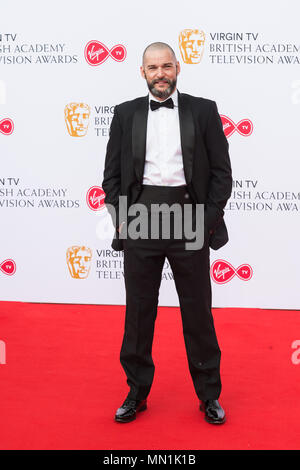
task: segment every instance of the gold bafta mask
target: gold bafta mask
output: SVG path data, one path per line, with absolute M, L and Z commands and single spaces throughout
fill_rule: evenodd
M 190 64 L 198 64 L 202 59 L 203 54 L 204 50 L 205 38 L 205 32 L 195 29 L 186 29 L 181 31 L 179 35 L 179 46 L 182 59 L 185 63 Z
M 75 137 L 81 137 L 86 135 L 88 129 L 90 113 L 90 108 L 87 104 L 83 103 L 70 103 L 65 106 L 64 112 L 65 114 L 65 120 L 69 134 Z
M 90 265 L 92 256 L 92 252 L 90 248 L 83 246 L 73 246 L 68 248 L 66 258 L 67 256 L 67 263 L 71 276 L 76 279 L 83 279 L 87 278 L 90 270 Z

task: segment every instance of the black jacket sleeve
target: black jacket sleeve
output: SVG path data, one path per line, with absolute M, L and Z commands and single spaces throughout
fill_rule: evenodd
M 122 129 L 120 119 L 118 112 L 118 106 L 115 106 L 114 115 L 111 123 L 104 167 L 104 178 L 102 183 L 102 187 L 106 195 L 105 199 L 105 203 L 109 212 L 112 217 L 114 225 L 117 228 L 119 224 L 118 216 L 119 212 L 119 198 L 121 191 L 121 156 L 122 134 Z M 113 206 L 113 210 L 111 210 L 111 206 Z
M 208 229 L 212 231 L 216 228 L 222 219 L 224 214 L 223 210 L 231 194 L 232 186 L 232 176 L 231 165 L 228 151 L 229 145 L 223 130 L 223 125 L 216 104 L 213 100 L 208 120 L 205 135 L 205 143 L 210 165 L 210 180 L 209 189 L 207 197 L 206 214 L 206 224 Z

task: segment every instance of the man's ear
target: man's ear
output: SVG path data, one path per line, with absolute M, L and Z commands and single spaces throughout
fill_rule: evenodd
M 181 70 L 179 61 L 177 61 L 176 66 L 177 72 L 177 76 L 179 74 Z
M 140 71 L 142 78 L 146 79 L 146 78 L 143 66 L 140 66 Z

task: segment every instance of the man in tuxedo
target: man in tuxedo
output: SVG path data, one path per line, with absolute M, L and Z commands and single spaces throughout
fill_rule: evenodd
M 231 193 L 232 179 L 228 145 L 215 102 L 179 92 L 176 88 L 180 65 L 172 48 L 163 42 L 151 43 L 145 50 L 140 70 L 149 90 L 149 95 L 126 102 L 116 106 L 110 130 L 102 187 L 106 193 L 105 202 L 112 216 L 116 231 L 112 246 L 115 250 L 124 250 L 124 272 L 126 292 L 126 309 L 125 328 L 120 358 L 130 389 L 128 396 L 115 414 L 116 422 L 129 422 L 136 418 L 138 412 L 145 410 L 154 374 L 154 365 L 152 357 L 152 345 L 162 271 L 166 257 L 172 269 L 180 305 L 185 343 L 190 373 L 206 421 L 213 424 L 225 423 L 225 412 L 218 401 L 221 390 L 220 367 L 221 352 L 217 341 L 211 309 L 211 294 L 209 248 L 218 249 L 228 241 L 227 230 L 223 218 L 224 208 Z M 174 237 L 174 225 L 167 240 L 162 236 L 159 228 L 159 238 L 136 238 L 127 234 L 127 229 L 134 218 L 125 216 L 120 204 L 123 196 L 127 198 L 129 208 L 138 203 L 147 208 L 149 218 L 158 206 L 166 203 L 170 208 L 174 203 L 183 208 L 188 204 L 192 207 L 192 220 L 194 225 L 196 205 L 204 205 L 204 242 L 199 249 L 187 249 L 186 239 Z

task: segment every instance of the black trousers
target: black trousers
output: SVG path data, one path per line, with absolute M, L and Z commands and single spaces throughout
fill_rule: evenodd
M 211 291 L 208 237 L 206 234 L 203 248 L 196 250 L 185 250 L 185 238 L 177 239 L 170 237 L 170 239 L 133 239 L 127 238 L 124 242 L 124 272 L 126 292 L 126 311 L 124 335 L 120 356 L 120 360 L 127 377 L 127 382 L 130 388 L 129 397 L 136 400 L 145 399 L 149 394 L 153 380 L 155 368 L 152 357 L 152 347 L 155 321 L 157 313 L 159 291 L 164 263 L 167 257 L 172 270 L 179 299 L 183 327 L 183 331 L 189 369 L 197 396 L 200 400 L 217 399 L 221 393 L 220 362 L 221 352 L 217 341 L 211 309 Z M 148 186 L 144 185 L 138 202 L 150 207 L 152 203 L 182 204 L 191 203 L 185 186 L 175 187 Z

